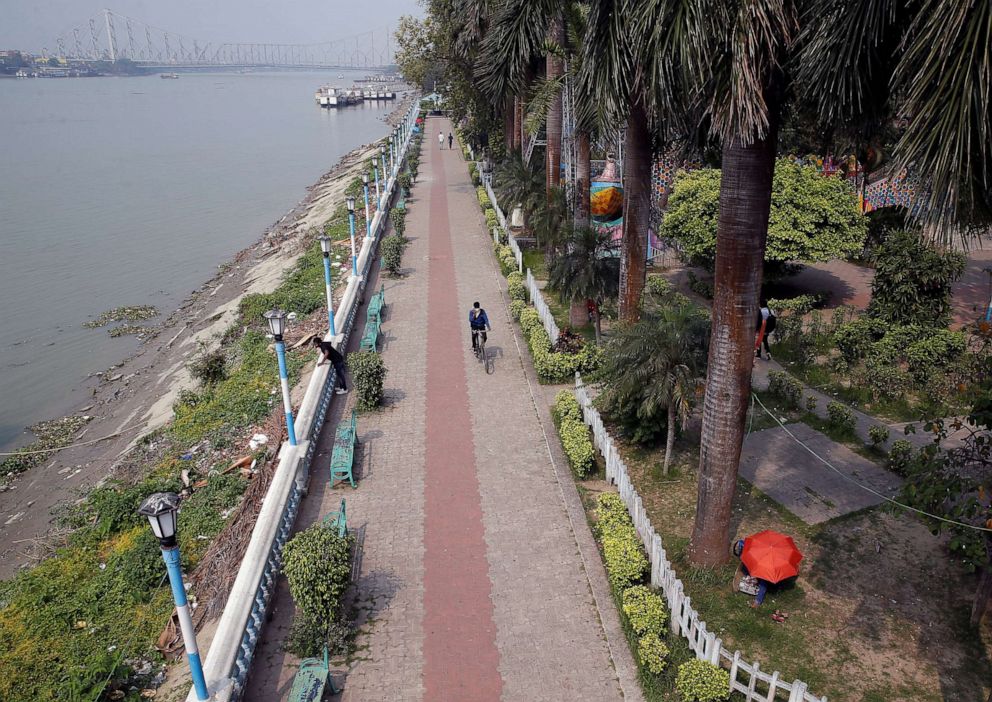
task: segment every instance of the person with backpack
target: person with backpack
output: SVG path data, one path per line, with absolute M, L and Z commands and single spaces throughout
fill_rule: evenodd
M 756 321 L 756 330 L 755 353 L 757 358 L 761 359 L 761 347 L 764 346 L 767 358 L 766 360 L 771 360 L 770 348 L 768 339 L 770 334 L 775 330 L 777 320 L 773 311 L 769 306 L 766 298 L 760 297 L 760 307 Z
M 478 351 L 479 338 L 480 334 L 484 344 L 487 341 L 486 330 L 491 331 L 491 326 L 485 310 L 481 306 L 477 300 L 473 305 L 469 312 L 469 319 L 472 345 L 473 351 Z

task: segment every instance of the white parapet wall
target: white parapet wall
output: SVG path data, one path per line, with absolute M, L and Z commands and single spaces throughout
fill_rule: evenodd
M 216 631 L 203 663 L 210 699 L 219 702 L 235 701 L 241 697 L 282 565 L 282 549 L 292 530 L 300 502 L 306 489 L 311 459 L 332 397 L 335 378 L 332 365 L 317 366 L 309 382 L 294 422 L 295 433 L 301 439 L 296 447 L 285 442 L 280 448 L 272 482 L 263 501 L 246 551 Z M 375 213 L 371 226 L 371 236 L 362 237 L 362 247 L 358 257 L 359 275 L 351 277 L 335 313 L 335 328 L 340 332 L 333 341 L 340 348 L 345 347 L 355 325 L 357 311 L 362 302 L 368 274 L 376 254 L 378 243 L 387 226 L 388 207 Z M 416 100 L 404 121 L 405 139 L 400 152 L 405 155 L 409 147 L 420 103 Z M 391 202 L 397 189 L 398 167 L 385 183 L 384 202 Z M 195 690 L 190 689 L 186 702 L 197 702 Z

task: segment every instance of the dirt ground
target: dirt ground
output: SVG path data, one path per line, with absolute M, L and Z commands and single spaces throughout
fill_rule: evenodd
M 628 448 L 623 452 L 640 495 L 698 612 L 729 649 L 739 648 L 747 659 L 761 661 L 763 670 L 780 670 L 784 679 L 807 681 L 811 692 L 837 702 L 889 702 L 902 701 L 985 702 L 992 686 L 992 625 L 976 631 L 967 624 L 977 579 L 949 557 L 945 539 L 934 536 L 911 516 L 873 508 L 814 527 L 807 526 L 741 480 L 734 506 L 733 534 L 741 537 L 769 528 L 792 535 L 804 556 L 796 586 L 771 591 L 763 608 L 752 611 L 747 597 L 732 592 L 735 563 L 719 571 L 696 571 L 684 559 L 696 502 L 695 449 L 681 454 L 678 469 L 666 478 L 660 475 L 661 453 Z M 778 608 L 791 614 L 784 625 L 772 621 L 769 615 Z
M 128 456 L 137 439 L 169 421 L 178 390 L 191 384 L 185 365 L 201 343 L 213 346 L 236 316 L 238 303 L 245 294 L 271 291 L 302 252 L 302 241 L 307 230 L 324 222 L 339 203 L 348 181 L 357 174 L 361 163 L 372 155 L 372 146 L 365 145 L 352 151 L 308 190 L 307 196 L 270 227 L 260 240 L 218 267 L 218 274 L 194 291 L 132 356 L 84 384 L 91 396 L 76 410 L 94 417 L 75 441 L 86 442 L 103 437 L 111 438 L 63 451 L 0 487 L 0 578 L 9 578 L 21 568 L 44 558 L 59 541 L 53 530 L 59 505 L 78 499 L 102 480 L 128 468 Z M 411 104 L 409 98 L 402 100 L 388 120 L 397 124 Z

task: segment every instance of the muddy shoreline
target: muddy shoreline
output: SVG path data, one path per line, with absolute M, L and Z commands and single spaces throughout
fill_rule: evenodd
M 5 483 L 0 498 L 0 578 L 9 578 L 21 567 L 34 563 L 50 552 L 55 511 L 59 505 L 78 498 L 95 485 L 120 470 L 134 441 L 171 420 L 171 408 L 179 389 L 192 383 L 184 365 L 201 346 L 218 345 L 221 333 L 236 319 L 238 302 L 245 294 L 272 291 L 302 252 L 305 232 L 327 220 L 340 202 L 346 185 L 358 172 L 361 163 L 372 155 L 373 147 L 367 143 L 348 153 L 306 190 L 306 195 L 265 231 L 258 240 L 218 266 L 217 273 L 190 294 L 130 356 L 104 372 L 80 384 L 87 393 L 71 414 L 86 414 L 93 417 L 73 439 L 74 443 L 99 441 L 63 450 Z M 385 120 L 386 125 L 396 125 L 410 107 L 413 95 L 407 94 Z

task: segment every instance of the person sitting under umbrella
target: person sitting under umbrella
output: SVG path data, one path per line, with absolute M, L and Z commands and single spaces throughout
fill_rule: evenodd
M 769 586 L 798 575 L 798 566 L 803 557 L 791 537 L 770 530 L 766 530 L 737 541 L 733 546 L 734 554 L 740 558 L 743 573 L 757 579 L 758 589 L 752 607 L 758 607 L 763 603 Z

